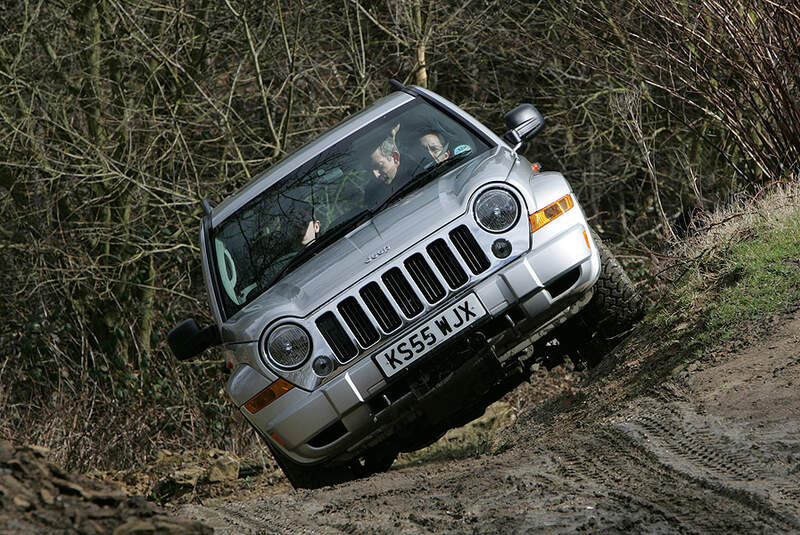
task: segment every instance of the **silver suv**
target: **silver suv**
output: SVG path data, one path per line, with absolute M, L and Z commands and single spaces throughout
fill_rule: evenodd
M 416 450 L 437 440 L 445 431 L 480 416 L 487 406 L 528 378 L 531 365 L 541 363 L 551 367 L 567 354 L 580 366 L 597 362 L 606 347 L 636 321 L 643 310 L 629 279 L 591 230 L 567 181 L 557 172 L 542 172 L 516 152 L 545 122 L 533 106 L 524 103 L 505 116 L 508 132 L 501 138 L 448 100 L 428 90 L 392 83 L 396 90 L 275 165 L 214 208 L 206 200 L 200 238 L 203 270 L 215 324 L 201 328 L 194 319 L 185 320 L 168 334 L 169 345 L 179 359 L 189 358 L 214 345 L 223 344 L 232 373 L 226 387 L 230 398 L 265 441 L 294 487 L 317 487 L 388 469 L 399 452 Z

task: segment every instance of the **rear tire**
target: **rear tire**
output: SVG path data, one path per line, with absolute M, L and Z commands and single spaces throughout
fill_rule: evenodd
M 596 366 L 610 350 L 614 348 L 628 333 L 644 314 L 644 304 L 634 285 L 613 254 L 592 230 L 592 236 L 599 253 L 601 262 L 601 271 L 594 289 L 594 295 L 585 308 L 574 318 L 558 329 L 556 335 L 563 352 L 569 355 L 576 369 L 590 368 Z
M 389 447 L 385 443 L 372 449 L 365 454 L 363 466 L 364 472 L 363 476 L 384 472 L 390 468 L 396 459 L 399 452 L 395 449 Z

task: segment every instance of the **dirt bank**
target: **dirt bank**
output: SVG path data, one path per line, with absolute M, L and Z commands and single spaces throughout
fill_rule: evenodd
M 368 479 L 313 491 L 295 491 L 282 486 L 265 489 L 263 497 L 228 497 L 177 507 L 175 514 L 202 521 L 220 534 L 293 533 L 297 534 L 436 533 L 565 533 L 582 532 L 624 533 L 800 532 L 800 311 L 795 307 L 761 325 L 760 334 L 751 332 L 683 368 L 678 367 L 668 381 L 634 394 L 627 378 L 650 364 L 622 355 L 614 370 L 603 375 L 603 364 L 597 373 L 522 414 L 514 425 L 506 429 L 493 453 L 446 462 L 428 462 L 396 468 Z
M 39 447 L 15 447 L 8 441 L 0 440 L 0 535 L 25 535 L 37 533 L 96 535 L 104 534 L 123 535 L 200 535 L 213 533 L 211 529 L 199 523 L 164 514 L 163 510 L 146 501 L 142 496 L 131 496 L 115 485 L 104 483 L 65 471 L 48 459 L 53 452 Z

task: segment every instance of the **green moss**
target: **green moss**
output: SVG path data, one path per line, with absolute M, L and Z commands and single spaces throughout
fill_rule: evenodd
M 800 298 L 800 216 L 795 215 L 779 227 L 761 230 L 758 236 L 732 246 L 728 255 L 728 272 L 737 275 L 734 283 L 722 289 L 716 299 L 707 306 L 707 321 L 706 336 L 724 340 L 730 338 L 739 326 L 784 309 Z
M 427 447 L 417 451 L 401 454 L 395 466 L 401 466 L 453 460 L 475 457 L 488 453 L 495 453 L 504 448 L 505 435 L 504 431 L 511 420 L 511 410 L 509 404 L 503 401 L 499 401 L 486 408 L 485 414 L 479 418 L 461 427 L 449 430 L 441 439 Z

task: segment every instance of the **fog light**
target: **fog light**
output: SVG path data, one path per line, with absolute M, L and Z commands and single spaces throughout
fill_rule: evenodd
M 314 359 L 312 364 L 312 368 L 315 373 L 319 376 L 324 377 L 328 375 L 332 372 L 334 367 L 333 362 L 331 358 L 327 356 L 319 356 Z
M 491 248 L 493 253 L 496 257 L 501 259 L 506 258 L 511 254 L 512 247 L 509 241 L 501 238 L 494 241 Z

